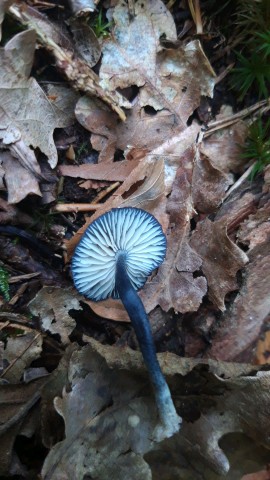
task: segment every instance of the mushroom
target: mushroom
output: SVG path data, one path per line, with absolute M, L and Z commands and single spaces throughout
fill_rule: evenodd
M 166 252 L 166 238 L 159 223 L 155 217 L 142 209 L 128 207 L 124 208 L 113 209 L 97 218 L 87 229 L 77 247 L 72 260 L 72 273 L 75 286 L 78 291 L 86 297 L 96 302 L 109 298 L 120 299 L 126 309 L 136 334 L 139 344 L 154 390 L 158 410 L 163 430 L 163 436 L 169 437 L 179 430 L 180 418 L 177 414 L 173 403 L 169 388 L 159 365 L 153 340 L 149 320 L 143 304 L 137 293 L 138 289 L 142 288 L 151 272 L 163 262 Z

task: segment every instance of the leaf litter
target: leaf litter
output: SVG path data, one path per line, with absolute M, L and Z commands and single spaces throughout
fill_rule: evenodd
M 46 199 L 44 186 L 51 181 L 44 166 L 44 158 L 52 171 L 59 162 L 58 173 L 85 194 L 117 181 L 115 192 L 100 203 L 93 197 L 88 204 L 95 213 L 80 219 L 80 227 L 64 245 L 68 261 L 80 237 L 94 219 L 112 208 L 130 206 L 142 208 L 154 214 L 167 234 L 167 256 L 162 266 L 147 282 L 140 294 L 158 337 L 157 318 L 164 319 L 165 340 L 157 346 L 167 353 L 159 354 L 159 361 L 168 380 L 177 409 L 183 420 L 181 431 L 169 440 L 162 434 L 141 355 L 126 345 L 134 346 L 127 324 L 128 318 L 121 304 L 111 300 L 96 304 L 79 297 L 71 287 L 70 279 L 61 282 L 61 273 L 32 258 L 26 247 L 1 237 L 1 258 L 12 272 L 40 272 L 40 280 L 30 279 L 33 288 L 27 307 L 32 318 L 30 331 L 9 330 L 9 318 L 1 327 L 2 380 L 0 386 L 1 422 L 0 475 L 29 477 L 30 472 L 17 455 L 16 438 L 39 438 L 46 451 L 43 455 L 42 479 L 86 478 L 116 479 L 187 478 L 216 480 L 227 474 L 227 478 L 238 480 L 237 461 L 229 448 L 240 434 L 236 449 L 239 455 L 244 455 L 247 437 L 257 454 L 251 467 L 243 456 L 240 476 L 244 479 L 257 470 L 263 479 L 269 447 L 269 373 L 267 364 L 267 320 L 269 312 L 269 171 L 253 186 L 242 176 L 246 167 L 241 154 L 244 147 L 250 115 L 268 111 L 265 100 L 235 114 L 225 105 L 221 105 L 219 115 L 202 127 L 195 114 L 205 97 L 213 98 L 216 76 L 199 39 L 192 36 L 179 43 L 174 17 L 163 2 L 149 0 L 142 2 L 115 2 L 107 12 L 110 17 L 111 31 L 107 38 L 98 39 L 78 16 L 70 25 L 71 32 L 53 22 L 35 8 L 7 1 L 0 6 L 0 24 L 7 12 L 26 29 L 8 40 L 0 50 L 0 130 L 1 190 L 7 193 L 9 203 L 0 205 L 2 222 L 31 225 L 29 218 L 20 208 L 6 209 L 31 195 Z M 88 146 L 98 152 L 98 164 L 73 158 L 69 164 L 59 158 L 53 134 L 59 128 L 72 138 L 73 129 L 84 128 Z M 50 82 L 40 83 L 32 76 L 36 45 L 40 45 L 53 55 L 59 72 L 68 79 L 73 89 Z M 46 355 L 49 343 L 60 364 L 52 366 Z M 169 353 L 172 337 L 179 338 L 177 355 Z M 254 351 L 257 344 L 262 351 L 255 366 Z M 174 332 L 166 331 L 166 318 L 170 320 Z M 75 215 L 64 218 L 67 226 L 74 222 Z M 105 334 L 94 331 L 105 323 Z M 82 25 L 85 39 L 77 34 Z M 194 359 L 184 356 L 193 351 Z M 49 202 L 57 197 L 50 193 Z

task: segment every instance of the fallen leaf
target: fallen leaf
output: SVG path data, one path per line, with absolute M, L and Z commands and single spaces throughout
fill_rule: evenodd
M 4 359 L 7 363 L 7 367 L 1 376 L 11 383 L 15 383 L 20 381 L 26 368 L 30 366 L 33 361 L 41 356 L 43 340 L 41 334 L 29 328 L 21 326 L 17 326 L 17 330 L 13 324 L 13 329 L 9 326 L 10 335 L 7 340 L 4 353 Z
M 201 143 L 200 148 L 201 153 L 209 159 L 213 167 L 224 173 L 228 173 L 232 171 L 236 173 L 241 172 L 247 161 L 242 156 L 243 149 L 248 131 L 248 126 L 242 119 L 240 121 L 226 128 L 214 132 Z M 219 120 L 219 114 L 215 119 Z
M 230 361 L 234 360 L 241 361 L 241 356 L 247 352 L 251 362 L 253 356 L 252 347 L 259 337 L 261 327 L 270 310 L 269 286 L 270 276 L 270 248 L 269 241 L 254 248 L 250 254 L 249 259 L 249 263 L 246 268 L 243 284 L 229 312 L 226 313 L 219 324 L 219 327 L 213 337 L 211 346 L 206 355 L 215 358 Z
M 68 479 L 71 475 L 78 479 L 88 474 L 101 480 L 109 476 L 125 479 L 129 476 L 135 479 L 151 479 L 150 469 L 141 455 L 150 448 L 151 442 L 150 438 L 155 425 L 155 416 L 149 409 L 147 402 L 134 396 L 138 394 L 139 386 L 135 379 L 129 376 L 127 372 L 111 371 L 103 358 L 88 348 L 73 353 L 69 369 L 70 391 L 64 391 L 62 397 L 55 399 L 55 408 L 65 421 L 65 440 L 55 445 L 50 451 L 45 461 L 42 472 L 43 479 Z
M 63 437 L 64 432 L 62 419 L 60 418 L 55 409 L 53 402 L 55 397 L 61 395 L 65 386 L 68 382 L 68 367 L 72 353 L 79 347 L 75 343 L 67 346 L 61 359 L 56 369 L 51 373 L 43 387 L 41 393 L 41 405 L 40 414 L 42 427 L 40 432 L 44 446 L 49 449 L 57 442 L 61 440 Z
M 57 165 L 57 151 L 53 139 L 53 129 L 70 125 L 70 119 L 58 113 L 47 98 L 43 91 L 34 78 L 28 78 L 32 67 L 34 56 L 36 33 L 32 30 L 28 30 L 14 36 L 0 51 L 0 70 L 1 74 L 0 87 L 0 105 L 8 118 L 8 122 L 0 125 L 1 130 L 16 126 L 19 131 L 22 139 L 27 146 L 38 147 L 48 158 L 49 164 L 53 168 Z M 34 110 L 29 107 L 32 105 L 36 105 Z
M 147 2 L 134 4 L 134 18 L 130 22 L 128 11 L 128 6 L 124 4 L 118 3 L 115 8 L 113 14 L 113 18 L 115 25 L 112 38 L 104 45 L 103 52 L 103 57 L 100 74 L 103 86 L 111 90 L 115 90 L 118 88 L 124 88 L 130 85 L 136 85 L 140 86 L 144 85 L 147 79 L 155 78 L 155 61 L 157 49 L 160 49 L 159 43 L 162 35 L 173 41 L 177 39 L 175 23 L 172 16 L 163 3 L 159 0 L 155 1 L 151 0 Z
M 29 307 L 33 315 L 39 316 L 42 328 L 44 331 L 48 331 L 53 334 L 58 334 L 63 344 L 67 344 L 70 343 L 69 336 L 74 329 L 76 324 L 75 320 L 69 315 L 70 310 L 80 310 L 81 308 L 79 302 L 82 298 L 75 293 L 74 289 L 65 289 L 58 287 L 43 287 L 29 304 Z
M 169 353 L 158 355 L 161 367 L 167 377 L 178 409 L 185 417 L 182 429 L 173 438 L 158 444 L 153 442 L 153 433 L 156 421 L 155 408 L 146 382 L 145 371 L 141 354 L 126 347 L 120 349 L 114 346 L 106 346 L 85 337 L 90 344 L 75 351 L 71 356 L 68 368 L 68 379 L 69 389 L 64 389 L 62 396 L 55 399 L 55 408 L 65 421 L 65 439 L 55 445 L 50 451 L 45 461 L 42 474 L 44 479 L 64 479 L 89 475 L 106 480 L 108 475 L 126 479 L 132 471 L 132 478 L 152 479 L 151 464 L 151 452 L 157 449 L 160 458 L 174 454 L 175 468 L 179 467 L 179 454 L 185 465 L 189 465 L 189 476 L 184 478 L 197 478 L 197 465 L 201 463 L 203 472 L 207 469 L 220 475 L 227 473 L 230 466 L 227 456 L 220 446 L 222 437 L 232 432 L 242 432 L 250 438 L 255 445 L 262 444 L 269 451 L 269 393 L 270 371 L 260 371 L 252 365 L 236 364 L 207 360 L 181 358 Z M 200 477 L 208 480 L 216 476 Z
M 36 405 L 40 398 L 40 392 L 41 388 L 47 380 L 45 377 L 28 384 L 17 384 L 13 385 L 8 383 L 4 384 L 0 384 L 0 406 L 1 410 L 0 431 L 1 446 L 0 449 L 0 473 L 1 477 L 9 476 L 15 474 L 21 475 L 22 469 L 17 467 L 16 463 L 14 460 L 14 443 L 19 432 L 22 426 L 23 421 L 31 409 Z
M 101 180 L 113 182 L 118 181 L 124 181 L 131 173 L 134 168 L 138 165 L 138 161 L 128 161 L 124 160 L 116 163 L 104 163 L 89 165 L 91 164 L 84 164 L 77 166 L 67 165 L 63 165 L 59 166 L 58 170 L 61 175 L 76 178 L 80 178 L 94 180 Z
M 177 312 L 183 313 L 197 310 L 207 290 L 206 280 L 202 275 L 197 278 L 193 276 L 194 272 L 200 270 L 202 264 L 202 260 L 189 244 L 190 225 L 190 221 L 194 214 L 191 192 L 191 187 L 194 153 L 194 149 L 190 147 L 180 159 L 181 165 L 177 172 L 175 180 L 173 184 L 171 194 L 167 204 L 166 210 L 169 215 L 170 225 L 167 240 L 167 252 L 166 259 L 160 267 L 157 276 L 148 282 L 142 291 L 141 296 L 148 312 L 152 310 L 155 304 L 159 304 L 163 310 L 168 311 L 171 307 Z
M 240 243 L 249 246 L 249 252 L 256 247 L 266 243 L 270 237 L 270 224 L 269 220 L 270 216 L 270 201 L 267 197 L 263 198 L 258 206 L 256 213 L 250 215 L 242 222 L 240 227 L 237 233 L 237 238 Z
M 233 182 L 233 177 L 223 172 L 213 165 L 208 157 L 198 151 L 195 157 L 195 162 L 192 181 L 192 195 L 195 209 L 200 212 L 207 213 L 215 212 L 225 196 L 227 189 Z
M 269 469 L 265 470 L 262 470 L 255 473 L 248 474 L 243 476 L 241 479 L 242 480 L 270 480 L 270 473 Z
M 100 72 L 101 84 L 110 90 L 136 85 L 142 87 L 140 98 L 141 107 L 150 106 L 157 110 L 165 108 L 175 115 L 178 122 L 185 124 L 187 120 L 198 104 L 201 95 L 212 96 L 214 84 L 214 73 L 200 46 L 199 41 L 192 42 L 182 49 L 168 49 L 161 51 L 160 39 L 162 35 L 171 41 L 176 41 L 176 30 L 172 16 L 160 0 L 134 4 L 135 14 L 130 23 L 128 19 L 128 6 L 120 3 L 114 9 L 113 17 L 115 24 L 112 38 L 104 44 L 102 62 Z M 204 74 L 198 80 L 198 64 L 203 67 Z M 190 82 L 190 78 L 196 78 L 196 81 Z M 196 70 L 196 75 L 192 74 L 192 69 Z
M 73 38 L 75 43 L 74 46 L 75 50 L 84 61 L 91 67 L 96 65 L 101 55 L 101 48 L 97 37 L 95 33 L 91 27 L 80 17 L 74 18 L 68 20 L 68 22 L 71 29 Z M 90 11 L 94 11 L 95 8 Z
M 193 233 L 191 240 L 191 247 L 199 254 L 203 261 L 202 266 L 202 270 L 207 279 L 209 291 L 209 299 L 222 311 L 226 310 L 224 300 L 227 293 L 237 289 L 236 275 L 239 269 L 243 268 L 248 261 L 247 255 L 235 244 L 228 238 L 227 231 L 226 220 L 222 219 L 214 222 L 208 219 L 206 219 L 197 224 L 196 230 Z
M 9 204 L 14 204 L 18 203 L 22 200 L 29 194 L 35 194 L 41 196 L 38 180 L 34 174 L 22 166 L 18 160 L 12 156 L 10 152 L 6 151 L 7 152 L 0 152 L 0 161 L 2 161 L 3 171 L 4 169 L 5 180 L 8 192 L 8 200 Z

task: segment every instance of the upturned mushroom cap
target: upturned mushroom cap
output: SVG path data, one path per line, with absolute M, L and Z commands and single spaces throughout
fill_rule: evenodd
M 124 254 L 127 273 L 133 286 L 137 290 L 143 286 L 151 272 L 163 262 L 166 252 L 166 238 L 159 223 L 154 216 L 143 210 L 135 208 L 127 207 L 112 210 L 102 215 L 91 224 L 86 231 L 76 249 L 72 261 L 72 272 L 74 283 L 78 291 L 86 297 L 94 301 L 104 300 L 110 297 L 119 298 L 115 283 L 116 265 L 119 254 Z

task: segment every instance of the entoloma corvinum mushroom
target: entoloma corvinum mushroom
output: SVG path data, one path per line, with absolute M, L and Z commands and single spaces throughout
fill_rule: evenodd
M 159 223 L 153 216 L 144 210 L 128 207 L 124 208 L 113 209 L 97 218 L 87 229 L 77 247 L 72 260 L 72 273 L 75 286 L 79 292 L 92 301 L 100 301 L 111 297 L 115 299 L 120 298 L 126 309 L 137 337 L 144 360 L 147 367 L 154 390 L 159 416 L 165 431 L 165 436 L 169 436 L 179 430 L 180 419 L 176 412 L 169 389 L 158 362 L 148 317 L 143 304 L 137 293 L 138 289 L 142 288 L 151 272 L 163 262 L 166 252 L 166 238 Z

